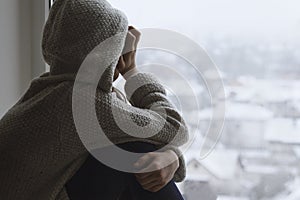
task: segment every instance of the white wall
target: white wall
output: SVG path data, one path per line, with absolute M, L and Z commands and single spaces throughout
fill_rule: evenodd
M 42 0 L 1 0 L 0 3 L 0 118 L 8 108 L 12 106 L 20 97 L 28 87 L 31 79 L 41 73 L 45 70 L 45 65 L 42 59 L 40 51 L 40 47 L 41 33 L 45 18 L 45 2 Z

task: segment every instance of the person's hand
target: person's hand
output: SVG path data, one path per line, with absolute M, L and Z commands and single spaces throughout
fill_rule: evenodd
M 136 29 L 132 26 L 129 26 L 129 28 L 125 43 L 123 53 L 121 57 L 120 56 L 119 61 L 117 65 L 116 70 L 123 75 L 125 74 L 136 67 L 136 60 L 135 62 L 136 56 L 136 51 L 139 40 L 140 42 L 141 33 Z
M 154 152 L 148 153 L 141 157 L 134 165 L 134 166 L 138 168 L 142 168 L 141 173 L 135 174 L 137 180 L 145 190 L 152 192 L 157 192 L 169 183 L 173 178 L 175 173 L 179 166 L 178 158 L 174 151 L 170 150 L 163 152 Z

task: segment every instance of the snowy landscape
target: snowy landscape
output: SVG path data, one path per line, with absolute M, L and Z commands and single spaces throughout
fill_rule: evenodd
M 222 64 L 219 68 L 224 84 L 226 104 L 225 122 L 221 137 L 214 150 L 205 158 L 200 157 L 201 145 L 205 136 L 205 132 L 210 124 L 213 105 L 210 104 L 210 99 L 204 83 L 200 81 L 188 64 L 181 63 L 180 59 L 162 52 L 148 52 L 140 53 L 139 60 L 140 65 L 149 64 L 145 71 L 150 71 L 162 79 L 165 85 L 179 89 L 175 92 L 169 91 L 169 97 L 177 107 L 187 114 L 185 118 L 191 133 L 196 137 L 188 151 L 184 153 L 187 164 L 187 177 L 185 182 L 178 184 L 185 196 L 186 200 L 280 200 L 300 200 L 299 188 L 300 184 L 300 81 L 300 70 L 293 65 L 300 65 L 300 60 L 296 57 L 292 59 L 293 63 L 289 63 L 284 59 L 286 68 L 269 68 L 266 73 L 261 74 L 260 69 L 265 70 L 263 66 L 257 67 L 258 70 L 245 70 L 245 68 L 231 67 L 219 50 L 218 56 L 212 56 L 215 60 L 222 59 Z M 183 76 L 191 83 L 195 93 L 190 93 L 182 80 L 176 80 L 169 72 L 149 63 L 155 63 L 155 61 L 168 64 L 175 67 L 177 71 L 183 72 Z M 242 56 L 244 51 L 251 52 L 253 60 L 266 59 L 260 55 L 260 51 L 243 46 L 236 57 Z M 232 65 L 243 65 L 246 61 L 228 59 Z M 195 111 L 196 106 L 193 102 L 193 95 L 196 95 L 199 101 L 199 109 Z M 178 101 L 190 102 L 184 105 Z M 214 52 L 212 46 L 208 53 Z M 228 45 L 227 49 L 232 48 Z M 273 56 L 278 54 L 269 54 Z

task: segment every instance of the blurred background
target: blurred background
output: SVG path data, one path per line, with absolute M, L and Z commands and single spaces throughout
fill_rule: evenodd
M 203 84 L 192 70 L 188 63 L 180 62 L 180 59 L 159 51 L 154 52 L 148 51 L 141 53 L 139 58 L 140 64 L 153 63 L 167 63 L 176 70 L 194 80 L 191 86 L 197 90 L 200 106 L 199 110 L 195 110 L 193 104 L 180 108 L 188 110 L 188 114 L 185 118 L 192 133 L 198 136 L 189 150 L 185 154 L 188 168 L 186 181 L 179 185 L 187 200 L 211 199 L 226 200 L 300 200 L 300 173 L 300 26 L 300 2 L 296 0 L 254 0 L 250 1 L 230 0 L 221 1 L 217 0 L 188 0 L 184 1 L 174 0 L 155 0 L 149 1 L 129 0 L 125 1 L 109 0 L 113 5 L 126 13 L 131 24 L 139 28 L 161 28 L 176 31 L 189 37 L 206 49 L 206 50 L 218 67 L 225 85 L 226 103 L 226 119 L 221 138 L 215 150 L 205 158 L 200 158 L 201 141 L 209 124 L 212 108 L 208 92 Z M 181 100 L 189 102 L 191 98 L 180 81 L 176 82 L 168 71 L 164 72 L 158 68 L 156 73 L 164 77 L 165 82 L 175 85 L 178 89 L 176 94 Z M 180 106 L 170 94 L 175 104 Z M 207 71 L 206 76 L 211 72 Z
M 200 104 L 199 108 L 195 110 L 192 102 L 187 106 L 182 106 L 177 102 L 178 98 L 188 103 L 191 98 L 181 83 L 170 76 L 168 71 L 162 71 L 158 68 L 154 69 L 165 77 L 165 81 L 176 86 L 179 90 L 175 94 L 169 91 L 170 98 L 175 105 L 189 113 L 185 118 L 191 132 L 197 136 L 192 146 L 185 154 L 188 169 L 186 181 L 178 185 L 185 196 L 186 200 L 212 199 L 225 200 L 300 200 L 300 41 L 300 2 L 296 0 L 253 0 L 249 1 L 231 0 L 184 0 L 145 1 L 131 0 L 122 1 L 116 0 L 108 0 L 116 7 L 126 13 L 131 24 L 138 28 L 163 28 L 179 32 L 189 37 L 205 48 L 218 67 L 225 85 L 226 103 L 226 120 L 220 141 L 213 152 L 204 159 L 199 156 L 201 140 L 209 123 L 212 106 L 205 85 L 191 69 L 189 64 L 165 52 L 144 51 L 137 56 L 140 65 L 159 61 L 165 62 L 190 78 Z M 41 57 L 39 44 L 42 26 L 48 11 L 50 1 L 37 1 L 5 0 L 0 2 L 0 47 L 1 51 L 0 86 L 0 117 L 15 103 L 28 86 L 30 80 L 45 71 L 46 67 Z M 208 78 L 210 72 L 205 72 Z M 191 52 L 192 56 L 198 57 Z

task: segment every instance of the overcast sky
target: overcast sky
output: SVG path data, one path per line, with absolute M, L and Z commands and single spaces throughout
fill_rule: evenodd
M 143 0 L 109 0 L 113 5 L 126 13 L 129 19 L 130 23 L 140 28 L 149 27 L 155 27 L 166 28 L 178 31 L 187 35 L 195 39 L 200 39 L 205 36 L 213 34 L 217 36 L 225 36 L 240 38 L 253 38 L 265 40 L 300 42 L 300 0 L 183 0 L 153 0 L 149 1 Z

